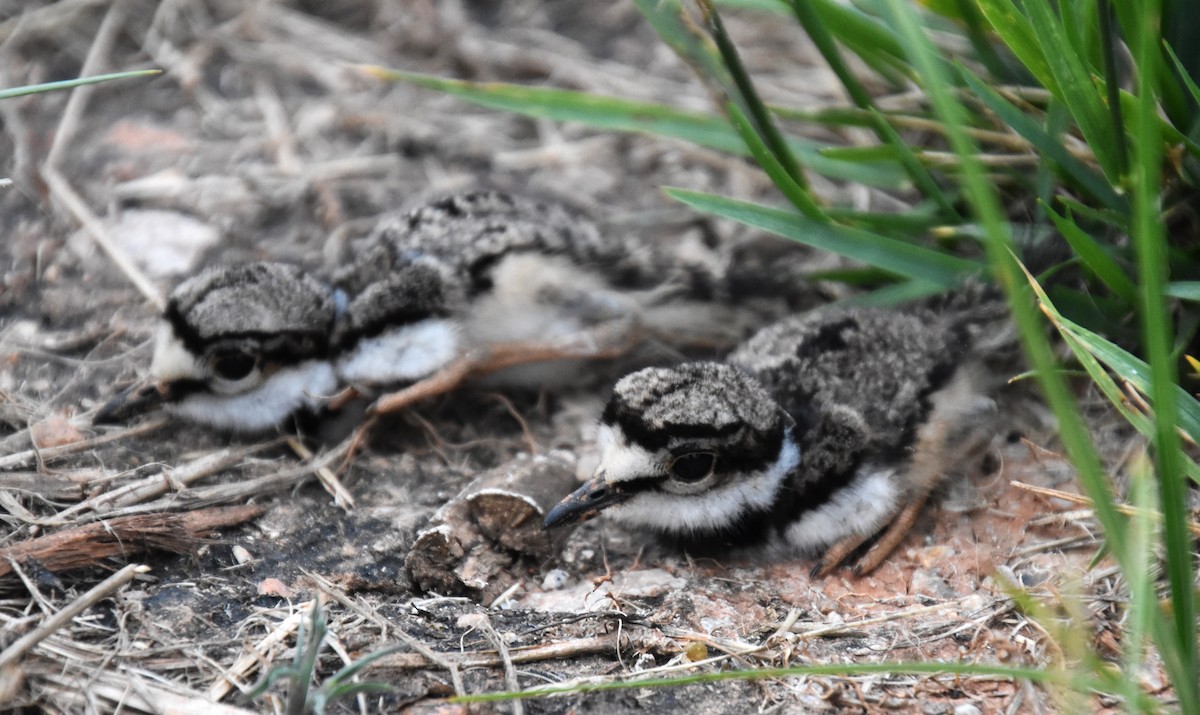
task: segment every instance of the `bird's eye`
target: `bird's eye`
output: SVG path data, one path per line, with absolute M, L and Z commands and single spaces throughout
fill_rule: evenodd
M 692 483 L 700 481 L 711 475 L 714 469 L 716 457 L 712 452 L 698 452 L 681 455 L 671 463 L 669 470 L 672 476 L 679 481 Z
M 217 354 L 214 358 L 212 364 L 213 373 L 216 377 L 229 381 L 240 381 L 251 375 L 257 367 L 257 357 L 243 351 L 230 351 Z

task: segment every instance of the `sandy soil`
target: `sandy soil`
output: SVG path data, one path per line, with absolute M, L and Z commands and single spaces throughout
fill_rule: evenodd
M 627 2 L 448 2 L 63 1 L 0 4 L 0 84 L 7 86 L 121 69 L 162 67 L 163 77 L 98 86 L 84 99 L 61 93 L 0 102 L 0 170 L 15 182 L 0 193 L 0 511 L 6 527 L 0 582 L 0 645 L 8 646 L 127 563 L 150 567 L 113 596 L 84 600 L 85 611 L 0 670 L 0 702 L 33 711 L 234 712 L 279 710 L 284 687 L 254 702 L 237 690 L 291 655 L 299 609 L 316 596 L 326 600 L 332 644 L 319 661 L 318 680 L 381 646 L 401 646 L 365 673 L 395 690 L 330 706 L 338 712 L 805 712 L 1053 712 L 1061 705 L 1045 691 L 1003 678 L 893 675 L 781 678 L 618 690 L 470 707 L 443 698 L 577 680 L 608 683 L 648 674 L 716 673 L 738 667 L 928 660 L 1043 665 L 1054 655 L 1055 639 L 1013 606 L 1000 582 L 1005 578 L 1042 594 L 1086 593 L 1087 631 L 1102 645 L 1119 635 L 1120 593 L 1110 568 L 1086 569 L 1097 543 L 1086 510 L 1011 485 L 1012 480 L 1076 492 L 1069 470 L 1038 426 L 1036 405 L 1022 399 L 979 473 L 955 480 L 891 559 L 873 575 L 811 579 L 806 558 L 695 560 L 596 521 L 565 535 L 542 557 L 505 554 L 506 588 L 435 594 L 419 590 L 404 563 L 419 532 L 443 505 L 479 476 L 524 454 L 553 454 L 573 471 L 585 471 L 598 409 L 618 366 L 597 365 L 591 385 L 534 396 L 468 390 L 390 418 L 338 479 L 354 502 L 338 504 L 313 475 L 323 461 L 302 459 L 278 439 L 251 441 L 152 418 L 125 427 L 92 427 L 89 412 L 146 370 L 156 308 L 81 225 L 90 220 L 127 253 L 158 295 L 201 265 L 267 258 L 327 271 L 380 215 L 432 195 L 482 186 L 553 196 L 590 212 L 604 229 L 704 251 L 777 290 L 755 304 L 761 318 L 836 297 L 839 287 L 798 283 L 796 273 L 839 265 L 837 260 L 693 214 L 656 190 L 667 184 L 774 202 L 767 180 L 745 162 L 671 141 L 603 133 L 479 109 L 429 91 L 377 83 L 347 66 L 365 62 L 467 79 L 541 83 L 707 109 L 708 96 Z M 738 13 L 729 20 L 767 94 L 809 107 L 838 101 L 834 85 L 792 23 Z M 817 180 L 830 200 L 867 202 L 879 199 Z M 67 536 L 48 550 L 23 550 L 54 533 Z

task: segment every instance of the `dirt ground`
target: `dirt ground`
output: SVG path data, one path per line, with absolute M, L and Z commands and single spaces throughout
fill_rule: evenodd
M 740 667 L 942 660 L 1041 667 L 1055 657 L 1055 641 L 1005 597 L 1005 578 L 1047 598 L 1083 593 L 1091 637 L 1102 645 L 1119 637 L 1120 588 L 1106 562 L 1087 570 L 1097 544 L 1088 511 L 1011 483 L 1078 491 L 1033 402 L 1020 398 L 980 472 L 953 481 L 896 553 L 873 575 L 812 578 L 805 558 L 693 559 L 596 520 L 560 537 L 541 558 L 504 554 L 505 584 L 439 594 L 420 589 L 405 564 L 416 538 L 440 507 L 488 470 L 504 470 L 521 454 L 549 455 L 570 472 L 585 472 L 601 401 L 621 366 L 597 365 L 591 384 L 535 395 L 466 390 L 389 419 L 336 479 L 350 497 L 336 500 L 313 474 L 329 460 L 301 458 L 279 439 L 240 439 L 151 416 L 122 427 L 92 427 L 89 413 L 146 370 L 157 310 L 130 278 L 142 274 L 159 295 L 202 265 L 272 258 L 327 271 L 379 216 L 427 197 L 482 186 L 558 198 L 591 213 L 604 229 L 704 251 L 723 267 L 760 286 L 753 311 L 761 319 L 836 298 L 843 289 L 794 278 L 839 262 L 740 227 L 696 216 L 657 191 L 664 184 L 774 202 L 767 180 L 745 162 L 671 141 L 604 133 L 480 109 L 430 91 L 371 81 L 349 65 L 371 63 L 451 77 L 552 85 L 707 109 L 708 95 L 627 2 L 416 0 L 349 2 L 196 0 L 0 2 L 0 85 L 9 86 L 123 69 L 162 67 L 163 77 L 100 85 L 83 97 L 60 93 L 0 102 L 0 172 L 14 181 L 0 192 L 0 512 L 7 529 L 0 546 L 0 646 L 10 648 L 57 610 L 78 602 L 85 609 L 12 661 L 0 653 L 0 706 L 31 712 L 265 712 L 281 710 L 283 685 L 256 701 L 239 692 L 291 655 L 301 607 L 317 596 L 325 602 L 331 637 L 318 666 L 319 682 L 347 662 L 386 646 L 400 646 L 363 673 L 394 690 L 336 702 L 330 711 L 389 712 L 1054 712 L 1062 706 L 1051 693 L 1007 678 L 897 675 L 795 677 L 600 691 L 499 704 L 455 705 L 444 698 L 560 683 L 612 683 L 637 677 L 716 673 Z M 753 13 L 732 13 L 729 22 L 766 94 L 811 107 L 838 102 L 835 86 L 793 24 Z M 81 597 L 128 563 L 148 566 L 113 596 Z M 890 200 L 817 179 L 830 201 L 886 206 Z M 121 269 L 101 247 L 107 237 L 133 258 L 133 271 Z M 1153 660 L 1144 673 L 1148 689 L 1163 688 Z

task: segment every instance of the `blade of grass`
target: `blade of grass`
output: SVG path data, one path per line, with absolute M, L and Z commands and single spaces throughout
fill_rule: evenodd
M 1127 147 L 1119 95 L 1119 78 L 1115 55 L 1115 46 L 1118 40 L 1117 34 L 1113 25 L 1113 11 L 1109 0 L 1097 0 L 1096 9 L 1098 13 L 1100 38 L 1104 68 L 1104 79 L 1108 108 L 1111 115 L 1112 126 L 1116 128 L 1117 147 L 1117 166 L 1121 175 L 1127 172 L 1129 151 Z
M 1200 301 L 1200 281 L 1179 281 L 1170 283 L 1165 286 L 1164 293 L 1169 296 L 1191 301 Z
M 852 72 L 843 58 L 831 33 L 819 16 L 815 7 L 804 0 L 790 0 L 790 4 L 795 15 L 831 69 L 841 82 L 852 102 L 859 108 L 869 112 L 870 125 L 881 142 L 895 149 L 899 162 L 922 195 L 931 199 L 939 205 L 945 213 L 956 221 L 962 220 L 952 203 L 936 182 L 928 170 L 919 162 L 909 146 L 879 112 L 867 90 Z
M 845 299 L 837 301 L 830 305 L 855 306 L 895 307 L 945 292 L 945 287 L 939 284 L 918 280 L 910 280 L 881 287 L 869 292 L 857 294 Z
M 1129 499 L 1135 511 L 1131 519 L 1127 542 L 1116 546 L 1127 550 L 1126 561 L 1134 566 L 1133 571 L 1124 573 L 1130 589 L 1130 598 L 1123 644 L 1123 664 L 1125 673 L 1139 673 L 1142 669 L 1146 641 L 1151 627 L 1157 600 L 1151 566 L 1154 562 L 1154 536 L 1155 528 L 1153 515 L 1160 507 L 1154 488 L 1154 477 L 1151 463 L 1143 451 L 1136 457 L 1129 472 L 1130 476 Z M 1123 693 L 1129 713 L 1138 713 L 1136 705 L 1140 687 L 1136 679 L 1125 677 Z
M 1149 417 L 1131 406 L 1128 396 L 1113 379 L 1097 357 L 1097 353 L 1086 332 L 1058 314 L 1055 306 L 1047 304 L 1043 306 L 1061 336 L 1089 377 L 1125 420 L 1146 438 L 1152 439 L 1154 434 L 1154 425 Z M 1185 455 L 1185 469 L 1192 479 L 1200 483 L 1200 467 L 1190 458 Z M 1144 394 L 1138 386 L 1110 365 L 1111 370 L 1122 377 L 1126 384 Z
M 749 120 L 738 106 L 732 102 L 727 105 L 727 112 L 732 123 L 739 133 L 757 163 L 765 171 L 782 194 L 802 213 L 809 218 L 828 224 L 828 219 L 807 187 L 795 181 L 778 159 L 770 150 Z
M 903 51 L 893 32 L 883 24 L 854 7 L 834 0 L 809 0 L 809 4 L 818 15 L 821 23 L 828 31 L 891 84 L 900 86 L 905 79 L 913 79 L 912 69 L 903 58 Z
M 451 697 L 449 702 L 466 704 L 496 702 L 561 694 L 572 694 L 638 688 L 667 687 L 732 680 L 753 680 L 818 675 L 859 675 L 885 673 L 938 674 L 959 674 L 971 676 L 992 676 L 1028 680 L 1035 683 L 1062 685 L 1079 689 L 1090 689 L 1097 685 L 1098 680 L 1079 678 L 1063 671 L 959 662 L 895 662 L 891 663 L 853 663 L 833 665 L 812 665 L 781 668 L 765 668 L 701 673 L 683 677 L 647 678 L 594 683 L 542 686 L 523 691 L 475 694 Z
M 1036 79 L 1039 85 L 1057 95 L 1057 85 L 1041 48 L 1035 36 L 1029 20 L 1023 15 L 1012 0 L 978 0 L 978 8 L 995 33 L 1001 38 L 1004 44 Z
M 71 88 L 121 79 L 159 75 L 163 71 L 158 69 L 149 69 L 105 74 L 82 78 L 37 84 L 0 90 L 0 100 L 27 95 Z
M 755 131 L 783 170 L 801 190 L 807 193 L 808 189 L 807 181 L 800 166 L 767 108 L 761 99 L 746 69 L 734 44 L 727 34 L 719 13 L 710 0 L 696 0 L 709 27 L 710 34 L 716 44 L 727 71 L 737 91 L 729 93 L 736 99 L 736 105 L 752 120 Z
M 1099 335 L 1075 323 L 1062 315 L 1046 297 L 1042 302 L 1042 308 L 1056 325 L 1083 344 L 1087 351 L 1144 394 L 1153 395 L 1152 384 L 1152 369 L 1148 364 Z M 1200 405 L 1179 385 L 1171 385 L 1180 400 L 1179 406 L 1178 427 L 1182 428 L 1193 440 L 1200 441 Z
M 1118 157 L 1119 151 L 1125 140 L 1123 126 L 1113 126 L 1111 116 L 1081 56 L 1072 51 L 1062 18 L 1056 15 L 1048 3 L 1032 2 L 1024 4 L 1033 33 L 1040 45 L 1050 71 L 1055 78 L 1057 89 L 1055 95 L 1065 103 L 1086 141 L 1093 151 L 1101 168 L 1111 183 L 1119 183 L 1123 175 Z
M 1042 155 L 1056 164 L 1085 191 L 1109 209 L 1123 214 L 1129 211 L 1128 202 L 1115 191 L 1110 183 L 1073 155 L 1067 151 L 1060 139 L 1050 134 L 1041 126 L 968 69 L 960 66 L 959 70 L 964 80 L 977 97 L 1005 123 L 1037 149 Z
M 1083 263 L 1106 285 L 1125 301 L 1131 305 L 1137 302 L 1137 287 L 1116 262 L 1102 247 L 1099 242 L 1080 229 L 1073 219 L 1060 215 L 1048 205 L 1042 205 L 1044 210 Z
M 727 218 L 824 250 L 828 250 L 906 277 L 927 281 L 947 288 L 954 285 L 965 275 L 978 272 L 982 266 L 973 261 L 850 227 L 819 223 L 794 212 L 704 193 L 675 188 L 664 188 L 667 195 L 699 211 Z
M 1138 97 L 1135 116 L 1131 117 L 1134 131 L 1132 176 L 1133 242 L 1138 265 L 1144 345 L 1151 371 L 1151 398 L 1156 428 L 1155 459 L 1164 511 L 1164 537 L 1177 649 L 1160 647 L 1182 705 L 1193 713 L 1200 709 L 1200 655 L 1197 644 L 1191 540 L 1187 528 L 1188 510 L 1186 482 L 1183 475 L 1181 446 L 1178 431 L 1178 391 L 1175 363 L 1171 355 L 1172 331 L 1163 294 L 1167 261 L 1164 228 L 1159 208 L 1162 136 L 1156 98 L 1161 52 L 1155 37 L 1161 10 L 1158 0 L 1144 0 L 1140 51 L 1136 58 Z
M 1097 335 L 1072 323 L 1059 314 L 1039 287 L 1033 286 L 1038 293 L 1042 309 L 1068 340 L 1069 345 L 1076 342 L 1143 393 L 1153 395 L 1150 383 L 1151 367 Z M 1200 705 L 1194 700 L 1183 700 L 1183 693 L 1194 686 L 1186 664 L 1186 658 L 1177 639 L 1179 634 L 1171 614 L 1161 615 L 1157 613 L 1151 626 L 1160 654 L 1180 697 L 1180 703 L 1189 705 L 1183 712 L 1195 713 Z M 1200 405 L 1187 396 L 1187 402 L 1181 403 L 1180 426 L 1188 432 L 1200 425 Z M 1113 552 L 1124 570 L 1138 567 L 1124 562 L 1125 552 L 1118 549 Z M 1171 507 L 1163 496 L 1164 523 L 1168 520 Z M 1160 425 L 1152 421 L 1148 428 L 1152 438 L 1157 435 Z M 1123 539 L 1114 538 L 1110 534 L 1106 539 L 1113 543 L 1122 543 Z M 1171 385 L 1175 390 L 1183 391 L 1178 385 Z M 1118 395 L 1109 399 L 1119 400 L 1124 398 Z M 1192 597 L 1189 590 L 1185 595 L 1190 601 Z M 1093 496 L 1094 507 L 1100 505 Z M 1140 421 L 1132 421 L 1136 427 Z M 1186 516 L 1183 524 L 1186 530 Z
M 883 231 L 893 231 L 902 236 L 922 235 L 943 224 L 943 220 L 931 205 L 919 206 L 909 208 L 905 213 L 879 212 L 866 212 L 853 209 L 837 207 L 828 207 L 824 210 L 830 218 L 839 223 L 864 227 L 874 232 Z

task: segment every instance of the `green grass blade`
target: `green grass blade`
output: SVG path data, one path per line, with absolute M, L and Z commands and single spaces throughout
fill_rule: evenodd
M 0 100 L 33 94 L 66 89 L 121 79 L 159 75 L 163 71 L 158 69 L 150 69 L 148 70 L 128 71 L 39 84 L 0 90 Z
M 1102 247 L 1100 243 L 1083 231 L 1071 218 L 1060 215 L 1048 205 L 1044 205 L 1043 209 L 1086 267 L 1106 285 L 1131 306 L 1137 301 L 1137 287 L 1118 264 Z
M 1152 372 L 1149 364 L 1126 351 L 1105 338 L 1075 323 L 1058 312 L 1047 297 L 1042 302 L 1043 310 L 1052 316 L 1052 322 L 1082 344 L 1088 352 L 1141 392 L 1152 396 Z M 1184 389 L 1177 385 L 1171 385 L 1179 400 L 1178 427 L 1182 428 L 1192 439 L 1200 441 L 1200 404 L 1190 397 Z
M 1057 91 L 1048 86 L 1067 107 L 1109 181 L 1117 184 L 1123 177 L 1118 157 L 1120 142 L 1124 142 L 1123 127 L 1114 127 L 1111 115 L 1081 55 L 1073 52 L 1062 20 L 1046 2 L 1028 2 L 1024 6 L 1029 15 L 1029 23 L 1055 80 Z
M 918 205 L 903 213 L 887 212 L 866 212 L 848 208 L 836 207 L 828 207 L 825 211 L 830 218 L 839 223 L 861 227 L 874 232 L 892 232 L 901 236 L 924 235 L 944 224 L 944 217 L 940 216 L 932 206 L 922 206 Z
M 1152 514 L 1160 509 L 1154 486 L 1154 476 L 1149 458 L 1143 453 L 1136 457 L 1130 469 L 1130 503 L 1136 510 L 1131 519 L 1127 542 L 1114 546 L 1127 550 L 1126 560 L 1135 568 L 1125 574 L 1130 592 L 1129 606 L 1123 643 L 1123 670 L 1129 676 L 1142 671 L 1146 641 L 1153 624 L 1157 602 L 1154 579 L 1151 567 L 1155 560 L 1155 526 Z M 1136 705 L 1140 687 L 1136 677 L 1125 677 L 1123 693 L 1129 713 L 1138 713 Z
M 982 266 L 978 263 L 920 246 L 853 228 L 821 223 L 794 212 L 709 194 L 674 188 L 665 188 L 667 195 L 699 211 L 733 220 L 824 250 L 831 251 L 899 275 L 936 284 L 947 288 L 953 286 L 965 275 L 978 272 Z
M 939 62 L 936 49 L 922 31 L 911 6 L 902 0 L 887 0 L 891 23 L 904 43 L 915 68 L 927 78 L 927 92 L 934 109 L 946 126 L 951 146 L 960 159 L 965 189 L 986 235 L 984 243 L 992 269 L 1008 297 L 1013 318 L 1024 346 L 1051 408 L 1058 419 L 1061 440 L 1094 504 L 1095 512 L 1108 537 L 1120 540 L 1124 524 L 1119 520 L 1102 466 L 1074 400 L 1058 370 L 1050 345 L 1036 316 L 1031 290 L 1044 294 L 1028 274 L 1022 275 L 1023 269 L 1016 260 L 1011 236 L 996 194 L 976 156 L 977 148 L 966 133 L 966 110 L 957 100 Z
M 894 148 L 901 166 L 922 194 L 936 202 L 948 216 L 961 220 L 951 201 L 941 189 L 928 170 L 918 161 L 911 148 L 878 110 L 869 93 L 853 73 L 843 58 L 832 34 L 821 19 L 814 6 L 805 0 L 790 0 L 790 4 L 797 18 L 845 89 L 852 102 L 860 109 L 867 111 L 870 125 L 881 142 Z
M 1200 88 L 1173 48 L 1169 44 L 1164 41 L 1163 46 L 1164 50 L 1172 61 L 1172 65 L 1177 75 L 1181 80 L 1191 98 L 1193 104 L 1200 105 Z M 1185 133 L 1188 131 L 1188 127 L 1177 127 Z
M 1035 78 L 1041 86 L 1057 95 L 1057 85 L 1041 47 L 1037 40 L 1030 22 L 1020 11 L 1012 0 L 978 0 L 978 8 L 995 33 L 1000 37 L 1005 45 Z
M 1118 368 L 1113 367 L 1114 361 L 1106 360 L 1102 363 L 1098 355 L 1121 350 L 1105 340 L 1103 345 L 1097 344 L 1096 335 L 1060 316 L 1053 321 L 1061 336 L 1089 377 L 1101 392 L 1129 424 L 1145 437 L 1153 438 L 1154 426 L 1150 418 L 1131 407 L 1129 397 L 1113 379 L 1105 365 L 1140 393 L 1144 394 L 1139 381 L 1130 380 L 1127 373 L 1121 373 Z M 1191 459 L 1185 457 L 1185 468 L 1190 478 L 1200 484 L 1200 467 Z M 1124 358 L 1117 357 L 1114 364 L 1124 364 Z
M 852 306 L 895 307 L 945 292 L 945 286 L 935 283 L 918 280 L 910 280 L 885 286 L 835 302 L 835 305 Z
M 756 88 L 741 60 L 740 55 L 725 29 L 719 13 L 710 0 L 696 0 L 709 26 L 709 32 L 716 44 L 728 75 L 732 79 L 734 92 L 729 94 L 737 100 L 734 104 L 753 122 L 755 133 L 769 150 L 779 166 L 801 190 L 807 193 L 808 187 L 801 167 L 789 147 L 770 112 L 762 101 Z
M 739 132 L 755 160 L 768 175 L 779 190 L 790 202 L 808 218 L 828 223 L 828 219 L 807 187 L 795 181 L 778 159 L 770 150 L 747 118 L 736 104 L 730 103 L 727 108 L 730 119 L 734 126 Z
M 840 3 L 835 0 L 808 0 L 808 4 L 819 17 L 822 25 L 869 66 L 891 83 L 898 84 L 905 78 L 912 79 L 912 70 L 903 56 L 903 50 L 893 32 L 883 24 L 852 6 Z
M 1028 78 L 1019 76 L 997 51 L 992 37 L 988 32 L 983 15 L 973 0 L 954 0 L 954 7 L 979 60 L 986 69 L 988 74 L 996 80 L 1007 83 L 1020 81 Z
M 788 12 L 784 0 L 715 0 L 719 6 L 737 9 L 747 9 L 757 11 L 767 12 L 780 15 L 784 15 Z
M 1007 100 L 985 82 L 965 68 L 959 67 L 964 80 L 977 97 L 1006 124 L 1035 147 L 1042 156 L 1048 158 L 1090 195 L 1112 211 L 1127 213 L 1129 209 L 1128 201 L 1119 195 L 1108 181 L 1066 150 L 1061 139 L 1052 135 L 1035 121 Z
M 577 122 L 601 129 L 629 132 L 640 132 L 682 139 L 698 145 L 729 153 L 746 153 L 741 139 L 725 119 L 720 116 L 676 109 L 665 105 L 623 99 L 555 88 L 535 87 L 503 83 L 479 83 L 374 66 L 359 66 L 360 70 L 378 79 L 390 82 L 404 82 L 450 94 L 486 107 L 515 112 L 534 117 Z
M 1106 103 L 1111 116 L 1112 126 L 1116 128 L 1118 170 L 1122 175 L 1127 171 L 1129 150 L 1127 146 L 1119 94 L 1119 72 L 1115 56 L 1116 52 L 1115 47 L 1119 39 L 1116 30 L 1113 26 L 1113 11 L 1109 0 L 1097 0 L 1096 9 L 1098 13 L 1100 41 L 1102 49 Z
M 1188 491 L 1183 472 L 1181 444 L 1177 429 L 1180 401 L 1175 363 L 1172 354 L 1172 330 L 1163 291 L 1167 261 L 1165 227 L 1159 210 L 1160 176 L 1163 161 L 1161 125 L 1154 88 L 1158 87 L 1161 52 L 1154 35 L 1161 9 L 1157 0 L 1145 0 L 1140 51 L 1136 58 L 1139 94 L 1133 121 L 1134 146 L 1132 172 L 1133 243 L 1137 257 L 1145 351 L 1151 371 L 1151 400 L 1156 428 L 1155 457 L 1164 512 L 1164 538 L 1176 641 L 1174 650 L 1161 643 L 1160 648 L 1184 711 L 1200 711 L 1200 653 L 1197 646 L 1195 590 L 1191 540 L 1188 530 Z

